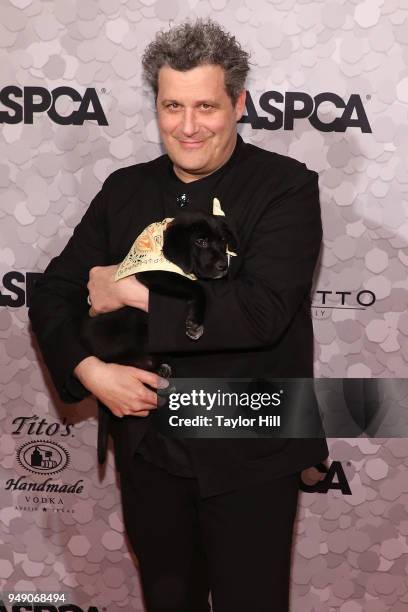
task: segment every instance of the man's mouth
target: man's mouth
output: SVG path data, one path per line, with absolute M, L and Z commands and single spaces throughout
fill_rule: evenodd
M 199 148 L 203 145 L 205 141 L 204 140 L 188 141 L 178 140 L 179 144 L 184 148 L 189 149 L 194 149 Z

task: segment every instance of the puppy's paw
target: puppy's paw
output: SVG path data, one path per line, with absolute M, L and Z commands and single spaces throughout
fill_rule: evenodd
M 172 369 L 170 365 L 165 363 L 162 363 L 157 370 L 157 374 L 161 377 L 167 379 L 171 378 L 172 376 Z
M 204 330 L 204 326 L 196 323 L 190 320 L 186 320 L 186 334 L 190 339 L 194 340 L 198 340 L 202 335 Z

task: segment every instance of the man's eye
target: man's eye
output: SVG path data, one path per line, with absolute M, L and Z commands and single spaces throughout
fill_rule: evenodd
M 179 104 L 178 104 L 174 102 L 166 105 L 166 108 L 170 110 L 177 110 L 179 108 Z
M 212 108 L 212 105 L 206 103 L 202 103 L 201 106 L 201 107 L 203 110 L 207 110 Z
M 195 241 L 195 243 L 198 247 L 203 248 L 209 247 L 208 246 L 208 239 L 204 238 L 197 238 Z

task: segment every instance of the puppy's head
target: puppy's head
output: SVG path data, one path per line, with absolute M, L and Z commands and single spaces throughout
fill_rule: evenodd
M 224 217 L 212 215 L 200 212 L 184 211 L 171 222 L 164 233 L 163 253 L 166 258 L 180 267 L 185 273 L 192 273 L 199 278 L 208 279 L 218 279 L 226 275 L 228 271 L 228 262 L 227 247 L 232 251 L 237 248 L 236 237 L 228 226 Z

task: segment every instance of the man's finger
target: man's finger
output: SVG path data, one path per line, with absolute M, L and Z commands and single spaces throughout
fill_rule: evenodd
M 168 380 L 157 375 L 156 373 L 141 369 L 137 368 L 133 369 L 137 371 L 135 374 L 139 380 L 148 385 L 154 388 L 162 389 L 167 388 L 169 384 Z
M 143 392 L 140 395 L 140 402 L 138 402 L 138 406 L 144 404 L 144 407 L 157 407 L 157 394 L 149 389 L 145 388 Z
M 93 276 L 101 267 L 102 266 L 94 266 L 90 268 L 89 272 L 89 276 Z
M 139 415 L 141 412 L 145 412 L 149 414 L 151 410 L 156 410 L 157 407 L 154 405 L 153 407 L 150 403 L 142 401 L 138 403 L 137 407 L 132 409 L 134 414 L 135 414 Z

